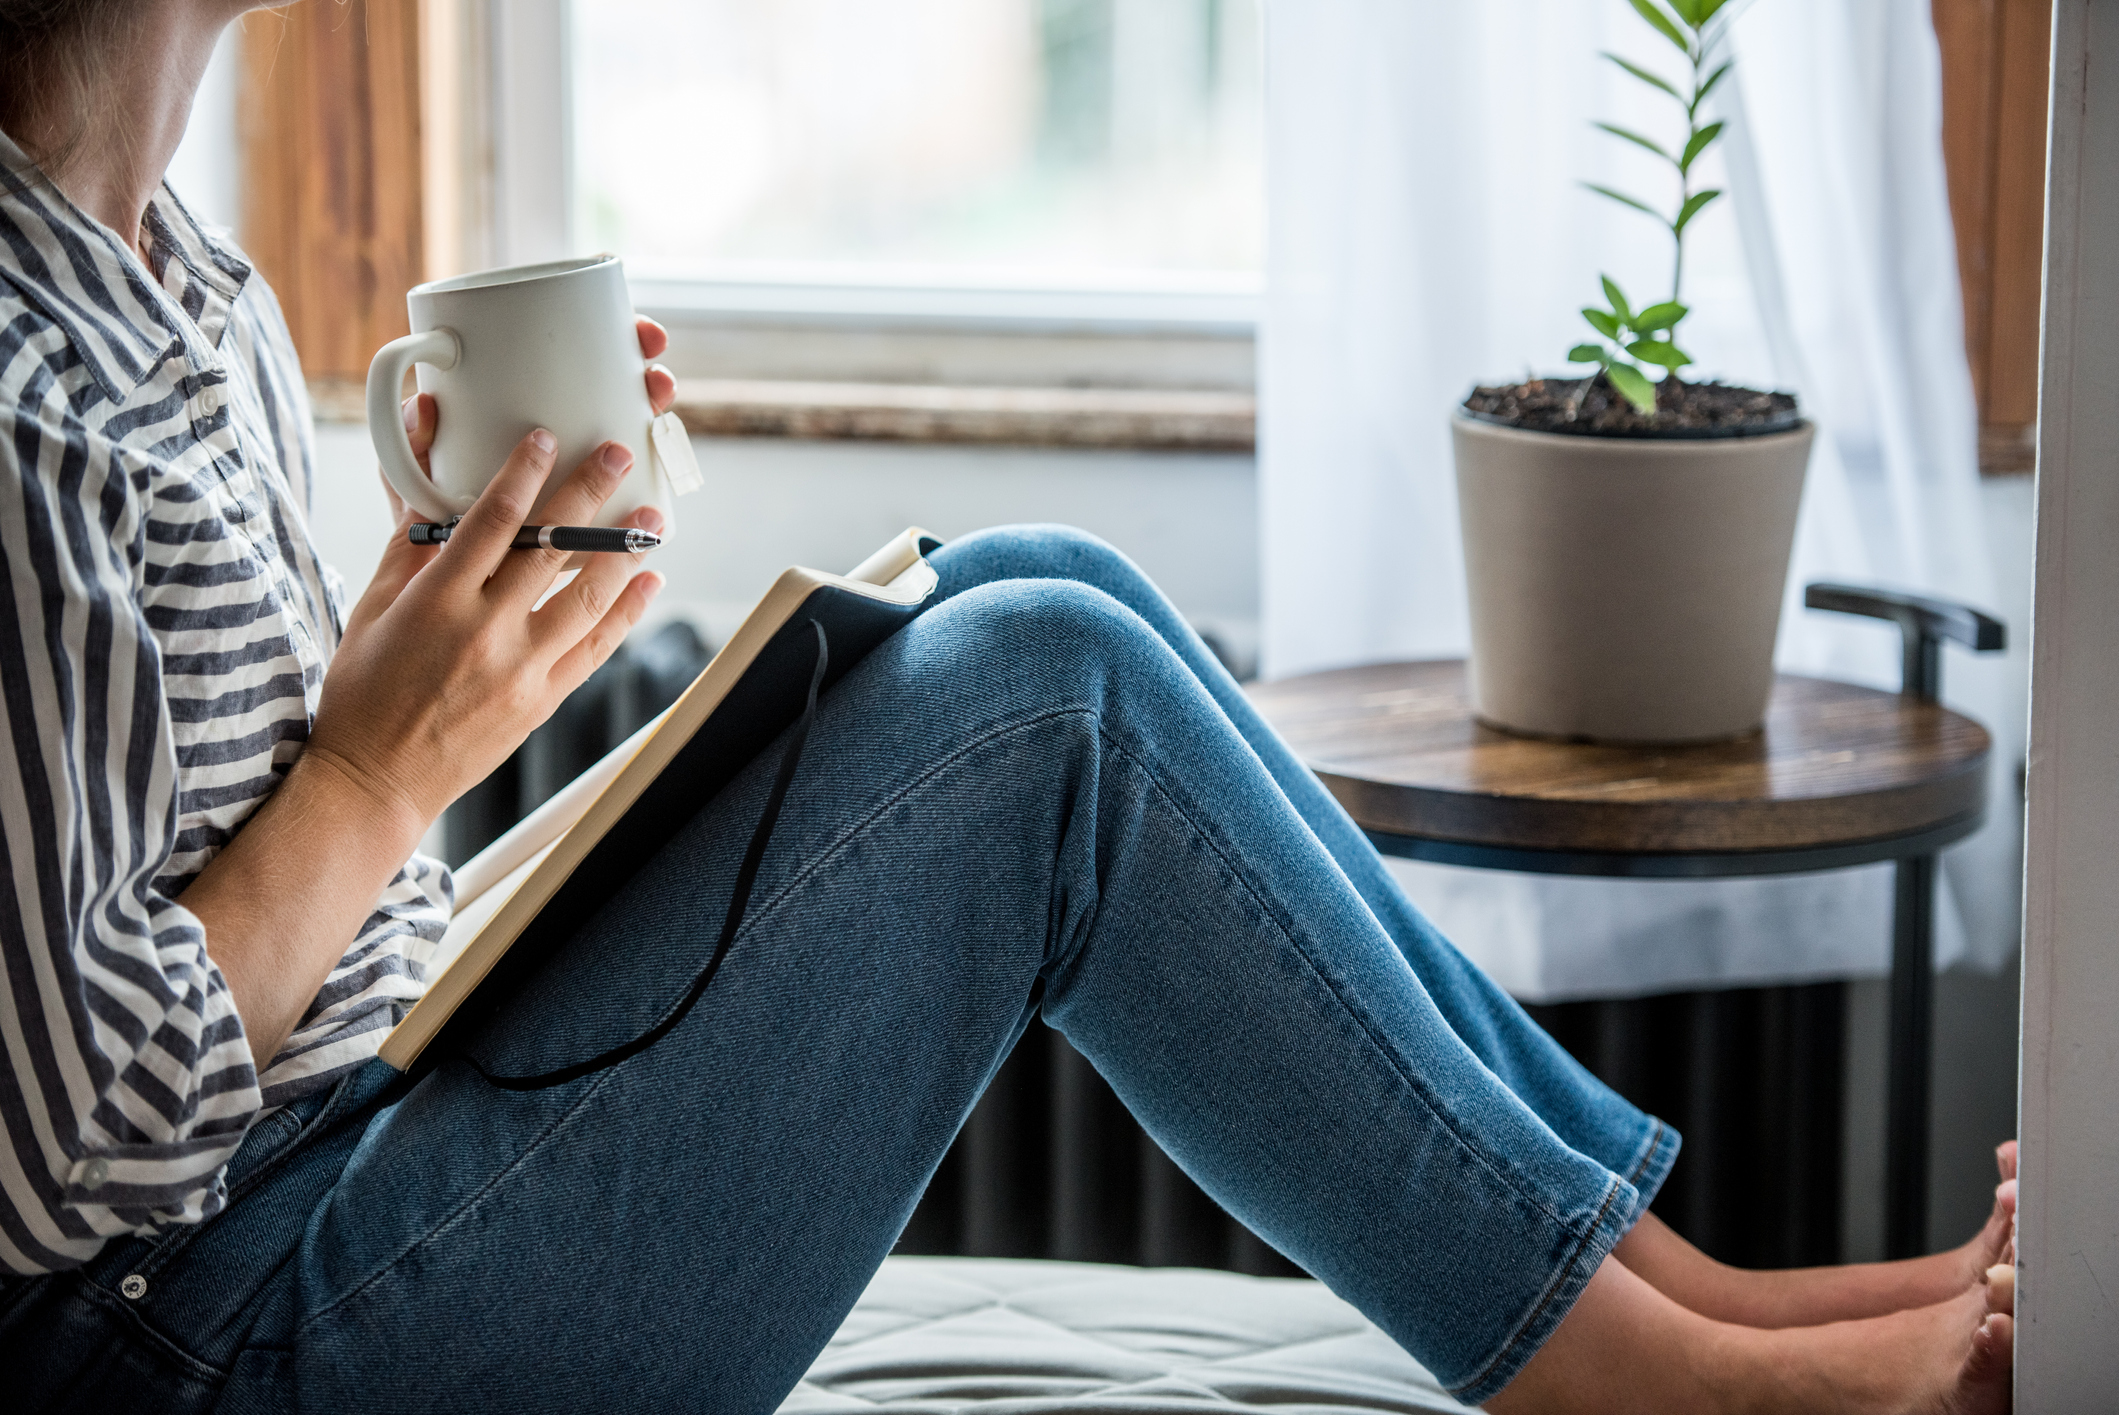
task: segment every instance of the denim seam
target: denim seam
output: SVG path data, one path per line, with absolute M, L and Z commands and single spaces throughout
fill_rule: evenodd
M 1390 1067 L 1437 1120 L 1499 1183 L 1550 1219 L 1563 1233 L 1576 1231 L 1565 1218 L 1557 1214 L 1536 1195 L 1528 1194 L 1461 1133 L 1453 1118 L 1427 1095 L 1416 1079 L 1399 1066 L 1392 1052 L 1377 1038 L 1374 1030 L 1352 1007 L 1279 916 L 1228 857 L 1217 840 L 1203 829 L 1163 783 L 1146 761 L 1099 720 L 1099 726 L 1114 752 L 1133 762 L 1156 793 L 1198 835 L 1250 895 L 1345 1013 Z M 1631 1185 L 1614 1174 L 1590 1223 L 1577 1233 L 1575 1243 L 1534 1305 L 1487 1364 L 1471 1379 L 1448 1389 L 1453 1398 L 1476 1388 L 1507 1362 L 1555 1299 L 1569 1285 L 1582 1255 L 1602 1229 L 1615 1198 Z
M 1668 1128 L 1659 1117 L 1650 1116 L 1653 1126 L 1636 1162 L 1626 1176 L 1627 1182 L 1638 1187 L 1638 1181 L 1659 1152 L 1662 1138 Z
M 1144 759 L 1099 720 L 1100 734 L 1108 738 L 1112 750 L 1138 766 L 1151 787 L 1214 853 L 1256 903 L 1317 980 L 1406 1087 L 1464 1149 L 1501 1185 L 1555 1224 L 1563 1232 L 1575 1232 L 1572 1221 L 1552 1209 L 1541 1196 L 1525 1191 L 1520 1184 L 1463 1133 L 1454 1116 L 1430 1095 L 1417 1076 L 1403 1068 L 1369 1022 L 1348 1004 L 1340 989 L 1311 956 L 1310 951 L 1283 920 L 1280 911 L 1258 893 L 1211 833 L 1203 829 Z M 1594 1233 L 1596 1219 L 1583 1234 Z
M 1058 719 L 1078 715 L 1099 721 L 1097 710 L 1085 704 L 1044 711 L 1032 716 L 996 725 L 931 765 L 928 769 L 899 788 L 857 820 L 844 827 L 837 836 L 820 848 L 812 859 L 770 894 L 761 905 L 748 910 L 737 937 L 739 941 L 772 917 L 804 883 L 855 840 L 869 830 L 881 816 L 901 804 L 963 758 L 1005 736 Z
M 77 1290 L 83 1299 L 115 1318 L 128 1335 L 152 1348 L 159 1355 L 174 1362 L 195 1377 L 217 1385 L 225 1384 L 230 1372 L 208 1364 L 184 1349 L 146 1320 L 136 1308 L 95 1283 L 81 1278 Z
M 1613 1201 L 1617 1197 L 1623 1182 L 1614 1177 L 1594 1220 L 1587 1231 L 1582 1234 L 1536 1305 L 1511 1334 L 1500 1351 L 1471 1379 L 1446 1389 L 1451 1396 L 1461 1399 L 1463 1393 L 1474 1390 L 1491 1377 L 1492 1373 L 1507 1363 L 1523 1341 L 1526 1332 L 1530 1331 L 1573 1277 L 1575 1267 L 1588 1245 L 1600 1230 Z
M 128 1272 L 151 1279 L 183 1252 L 208 1225 L 275 1172 L 324 1129 L 333 1116 L 342 1095 L 350 1086 L 354 1072 L 350 1071 L 333 1084 L 332 1092 L 309 1122 L 296 1122 L 297 1128 L 250 1171 L 228 1189 L 220 1209 L 198 1222 L 170 1226 L 143 1256 L 140 1262 L 129 1267 Z M 292 1112 L 285 1106 L 276 1109 L 252 1128 L 279 1124 Z
M 390 1274 L 392 1270 L 415 1250 L 438 1237 L 461 1221 L 480 1200 L 540 1151 L 620 1067 L 596 1073 L 593 1083 L 570 1105 L 565 1108 L 511 1161 L 496 1171 L 426 1232 L 410 1239 L 395 1253 L 379 1262 L 374 1271 L 298 1324 L 294 1333 L 295 1340 L 325 1317 L 345 1305 Z

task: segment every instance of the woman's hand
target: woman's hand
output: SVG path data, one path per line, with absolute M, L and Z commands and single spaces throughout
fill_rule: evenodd
M 660 586 L 662 578 L 627 555 L 594 555 L 572 582 L 537 609 L 568 562 L 567 552 L 508 548 L 553 471 L 554 438 L 542 428 L 524 439 L 442 547 L 418 547 L 406 540 L 403 519 L 376 576 L 354 611 L 329 671 L 304 757 L 319 756 L 359 784 L 380 812 L 425 826 L 454 798 L 488 774 L 617 648 Z M 595 450 L 547 501 L 545 513 L 557 525 L 591 521 L 634 463 L 627 448 L 608 442 Z M 660 513 L 643 506 L 627 523 L 659 532 Z
M 403 506 L 377 574 L 351 615 L 325 680 L 310 739 L 282 782 L 179 898 L 205 926 L 208 951 L 229 986 L 260 1073 L 277 1054 L 389 883 L 446 805 L 493 769 L 617 647 L 662 584 L 631 555 L 589 555 L 575 580 L 538 607 L 568 563 L 566 553 L 508 548 L 554 470 L 553 439 L 542 431 L 525 438 L 444 546 L 411 546 Z M 610 496 L 634 458 L 631 450 L 605 443 L 569 475 L 546 506 L 556 523 L 588 522 Z M 422 461 L 435 427 L 432 401 L 407 404 Z M 672 402 L 674 382 L 659 366 L 646 375 L 657 414 Z M 640 342 L 651 359 L 667 344 L 660 327 L 642 320 Z M 659 531 L 660 513 L 641 507 L 629 524 Z
M 505 550 L 553 470 L 549 435 L 532 434 L 516 451 L 444 547 L 411 545 L 405 532 L 414 518 L 386 484 L 396 523 L 382 561 L 351 616 L 328 676 L 308 751 L 320 750 L 431 822 L 447 804 L 494 769 L 622 640 L 663 581 L 627 556 Z M 554 524 L 586 524 L 634 463 L 632 450 L 607 443 L 595 451 L 544 508 L 544 518 Z M 413 454 L 424 472 L 439 423 L 433 396 L 421 393 L 403 404 Z M 658 416 L 674 402 L 674 379 L 665 367 L 650 363 L 645 379 L 652 409 Z M 642 354 L 651 361 L 667 348 L 668 334 L 657 322 L 642 317 L 635 322 Z M 563 568 L 584 571 L 534 617 L 529 613 Z M 659 511 L 643 506 L 624 523 L 657 533 L 664 529 Z M 465 544 L 485 548 L 453 557 L 447 552 Z

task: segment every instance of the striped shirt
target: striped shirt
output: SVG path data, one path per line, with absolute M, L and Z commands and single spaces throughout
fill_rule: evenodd
M 0 135 L 0 964 L 0 1039 L 7 1061 L 0 1096 L 0 1268 L 28 1274 L 82 1264 L 110 1238 L 203 1219 L 224 1203 L 224 1165 L 260 1115 L 368 1060 L 423 986 L 422 962 L 448 922 L 452 884 L 440 863 L 416 855 L 397 875 L 283 1048 L 260 1076 L 204 928 L 179 897 L 283 777 L 305 743 L 343 619 L 337 579 L 317 558 L 306 527 L 314 441 L 301 371 L 274 295 L 222 233 L 207 233 L 164 186 L 142 225 L 148 259 L 76 208 Z

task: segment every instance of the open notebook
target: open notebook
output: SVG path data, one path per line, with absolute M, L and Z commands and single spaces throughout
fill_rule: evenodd
M 670 708 L 455 873 L 458 907 L 440 950 L 445 969 L 381 1047 L 380 1058 L 400 1070 L 412 1070 L 424 1053 L 447 1054 L 437 1041 L 462 1036 L 488 1017 L 541 960 L 568 938 L 720 789 L 802 713 L 817 655 L 815 621 L 828 635 L 827 687 L 921 610 L 938 582 L 924 556 L 940 541 L 911 527 L 844 577 L 798 567 L 785 570 L 725 646 Z

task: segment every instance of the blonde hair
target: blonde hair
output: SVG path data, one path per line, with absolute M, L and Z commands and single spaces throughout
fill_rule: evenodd
M 50 176 L 64 169 L 91 132 L 89 96 L 133 9 L 127 0 L 0 0 L 0 127 Z

